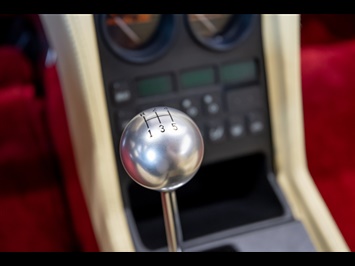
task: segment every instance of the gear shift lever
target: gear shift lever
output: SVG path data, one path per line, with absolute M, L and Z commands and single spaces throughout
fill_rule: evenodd
M 134 117 L 126 126 L 122 134 L 120 142 L 120 155 L 123 166 L 130 177 L 136 182 L 143 187 L 161 192 L 161 196 L 167 240 L 169 251 L 182 251 L 182 234 L 180 228 L 180 222 L 176 199 L 175 190 L 185 184 L 195 175 L 201 164 L 204 152 L 204 144 L 200 131 L 194 122 L 184 113 L 171 107 L 155 107 L 144 111 Z

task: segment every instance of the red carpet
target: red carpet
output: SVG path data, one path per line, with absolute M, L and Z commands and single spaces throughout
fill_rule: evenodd
M 355 15 L 303 15 L 302 20 L 301 43 L 302 41 L 301 60 L 306 147 L 309 169 L 314 180 L 332 214 L 350 249 L 355 252 L 355 192 L 355 101 Z
M 0 251 L 97 251 L 98 249 L 80 187 L 74 163 L 73 156 L 58 79 L 54 68 L 44 69 L 44 82 L 47 94 L 45 98 L 41 99 L 35 96 L 35 89 L 32 83 L 32 73 L 30 64 L 21 52 L 11 47 L 0 47 L 0 194 Z
M 32 66 L 21 52 L 11 47 L 0 46 L 0 221 L 0 251 L 99 251 L 84 200 L 75 166 L 74 159 L 59 82 L 55 68 L 44 69 L 45 98 L 35 97 Z M 310 172 L 351 250 L 355 252 L 355 213 L 355 140 L 355 15 L 310 15 L 302 15 L 301 40 L 302 45 L 301 57 L 306 149 Z

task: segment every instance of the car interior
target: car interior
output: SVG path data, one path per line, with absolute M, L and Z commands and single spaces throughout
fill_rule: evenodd
M 350 252 L 355 250 L 354 216 L 352 210 L 355 206 L 355 174 L 354 109 L 355 90 L 353 77 L 355 46 L 355 15 L 347 14 L 0 14 L 0 252 L 299 252 Z

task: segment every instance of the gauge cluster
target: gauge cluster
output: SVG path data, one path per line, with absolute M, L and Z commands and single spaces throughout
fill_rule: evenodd
M 170 14 L 105 14 L 100 16 L 101 30 L 106 43 L 114 54 L 129 62 L 138 63 L 146 63 L 157 59 L 165 54 L 173 44 L 175 40 L 178 26 L 176 22 L 178 15 Z M 185 26 L 190 33 L 190 36 L 199 44 L 208 49 L 215 51 L 223 51 L 233 49 L 244 37 L 247 33 L 253 17 L 251 14 L 188 14 L 184 16 Z

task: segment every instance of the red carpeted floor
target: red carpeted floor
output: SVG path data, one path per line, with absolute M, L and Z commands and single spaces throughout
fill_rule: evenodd
M 351 250 L 355 252 L 355 137 L 355 15 L 314 15 L 302 15 L 301 42 L 301 66 L 306 148 L 309 170 L 319 190 Z
M 0 51 L 0 217 L 0 251 L 98 251 L 98 249 L 84 201 L 75 167 L 58 77 L 54 66 L 44 69 L 44 83 L 47 97 L 36 97 L 33 82 L 33 75 L 32 66 L 24 55 L 14 47 L 1 46 Z
M 54 67 L 44 68 L 45 97 L 36 97 L 32 67 L 27 59 L 21 52 L 12 47 L 0 46 L 0 251 L 99 251 L 84 201 L 75 166 L 58 76 Z M 351 250 L 355 252 L 355 213 L 355 140 L 355 15 L 317 15 L 308 14 L 301 17 L 301 58 L 306 148 L 310 172 Z

